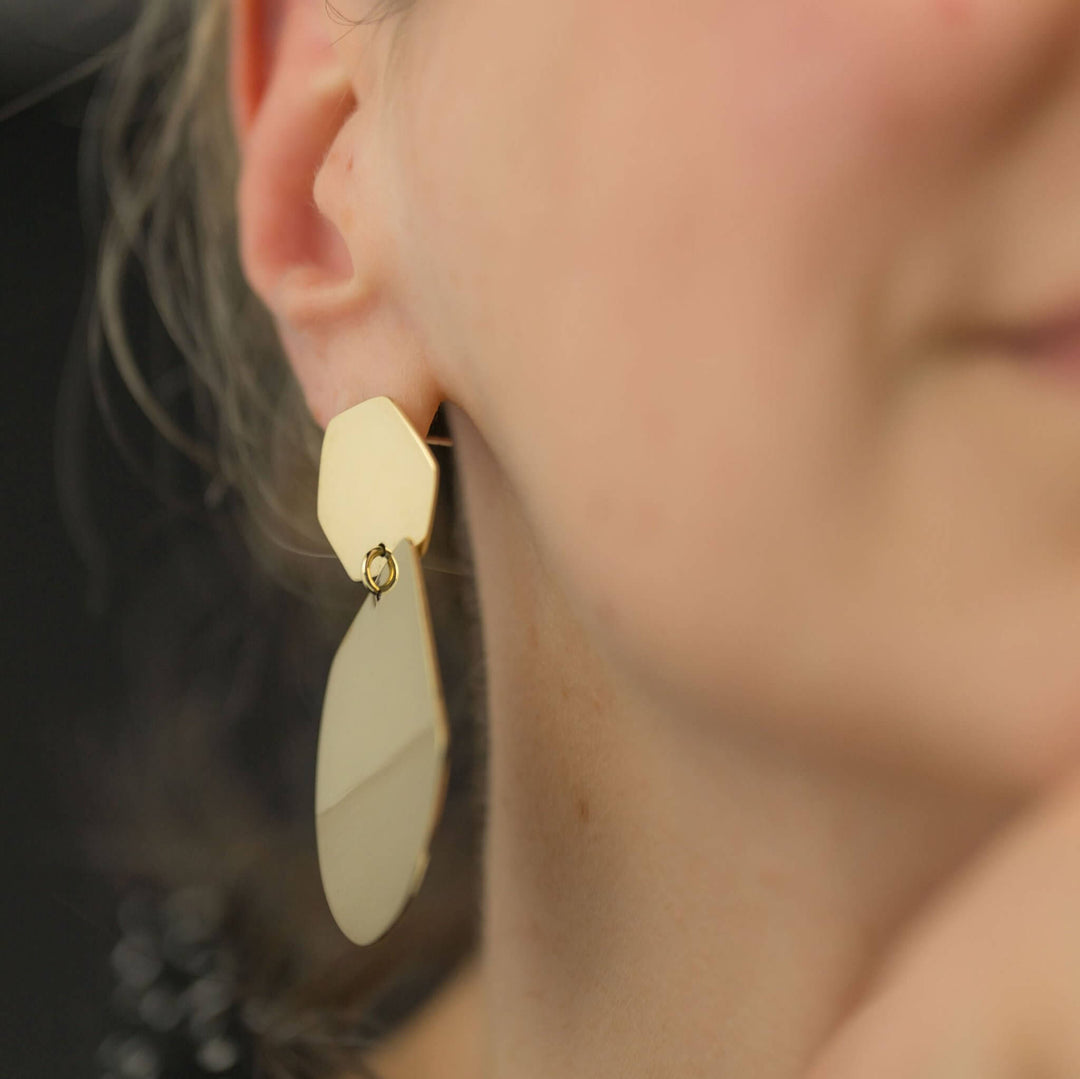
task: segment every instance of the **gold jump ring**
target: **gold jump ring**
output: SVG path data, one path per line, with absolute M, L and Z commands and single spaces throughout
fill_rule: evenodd
M 365 584 L 369 591 L 377 597 L 386 592 L 395 585 L 398 575 L 398 568 L 393 555 L 383 544 L 379 545 L 369 551 L 365 559 L 363 575 Z M 389 571 L 389 578 L 383 585 L 372 574 L 372 565 L 377 558 L 383 558 Z

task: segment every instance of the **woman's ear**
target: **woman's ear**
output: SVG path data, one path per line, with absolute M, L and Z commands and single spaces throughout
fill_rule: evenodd
M 230 7 L 230 57 L 229 80 L 230 101 L 234 126 L 239 140 L 245 140 L 265 89 L 267 68 L 273 51 L 273 39 L 277 36 L 276 29 L 264 24 L 270 15 L 268 2 L 260 5 L 256 0 L 232 0 Z M 277 2 L 275 13 L 279 13 L 281 4 Z
M 274 317 L 283 344 L 315 418 L 324 426 L 334 414 L 370 396 L 390 395 L 423 434 L 440 402 L 425 367 L 417 360 L 416 344 L 385 298 L 386 246 L 371 177 L 353 163 L 366 157 L 370 125 L 350 123 L 359 113 L 354 86 L 371 84 L 371 71 L 346 71 L 333 41 L 343 33 L 326 12 L 322 0 L 231 0 L 230 97 L 240 155 L 237 203 L 241 263 L 248 282 Z M 378 53 L 371 49 L 357 62 L 378 63 Z
M 298 298 L 289 295 L 288 282 L 300 273 L 305 282 L 340 288 L 356 275 L 346 244 L 337 227 L 318 210 L 313 198 L 313 181 L 333 142 L 356 105 L 347 75 L 332 48 L 330 23 L 319 4 L 306 0 L 233 0 L 230 87 L 241 160 L 238 200 L 241 258 L 248 281 L 274 314 L 282 317 Z

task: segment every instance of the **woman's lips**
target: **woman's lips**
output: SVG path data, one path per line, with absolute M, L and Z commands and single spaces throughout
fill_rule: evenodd
M 981 343 L 1014 354 L 1023 362 L 1048 375 L 1080 381 L 1080 308 L 1069 314 L 1026 327 L 996 330 L 979 335 Z

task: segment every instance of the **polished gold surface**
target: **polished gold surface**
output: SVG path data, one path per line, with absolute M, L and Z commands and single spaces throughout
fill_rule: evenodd
M 351 579 L 362 581 L 367 553 L 382 544 L 393 551 L 403 539 L 409 539 L 423 555 L 430 539 L 438 485 L 438 466 L 433 454 L 397 406 L 387 396 L 370 399 L 335 416 L 326 427 L 320 463 L 317 511 L 320 524 Z
M 316 824 L 320 869 L 329 906 L 342 931 L 357 944 L 373 943 L 394 923 L 423 880 L 429 844 L 444 803 L 448 773 L 447 756 L 448 726 L 418 552 L 409 540 L 403 540 L 393 552 L 399 577 L 391 590 L 365 602 L 346 635 L 332 664 L 324 702 L 316 771 Z

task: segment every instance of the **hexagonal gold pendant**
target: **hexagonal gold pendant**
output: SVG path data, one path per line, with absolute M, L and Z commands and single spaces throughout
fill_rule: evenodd
M 438 481 L 438 465 L 430 450 L 398 407 L 387 397 L 372 398 L 333 417 L 326 427 L 320 461 L 317 509 L 318 521 L 351 579 L 362 580 L 364 561 L 369 551 L 381 544 L 392 552 L 403 539 L 410 539 L 421 555 L 426 551 L 432 528 Z
M 426 870 L 430 842 L 444 804 L 448 777 L 447 755 L 448 725 L 419 556 L 411 540 L 404 540 L 392 551 L 400 573 L 395 584 L 377 600 L 368 596 L 342 642 L 332 664 L 323 707 L 316 771 L 316 828 L 320 868 L 328 904 L 341 930 L 356 944 L 371 944 L 391 927 L 420 886 Z

